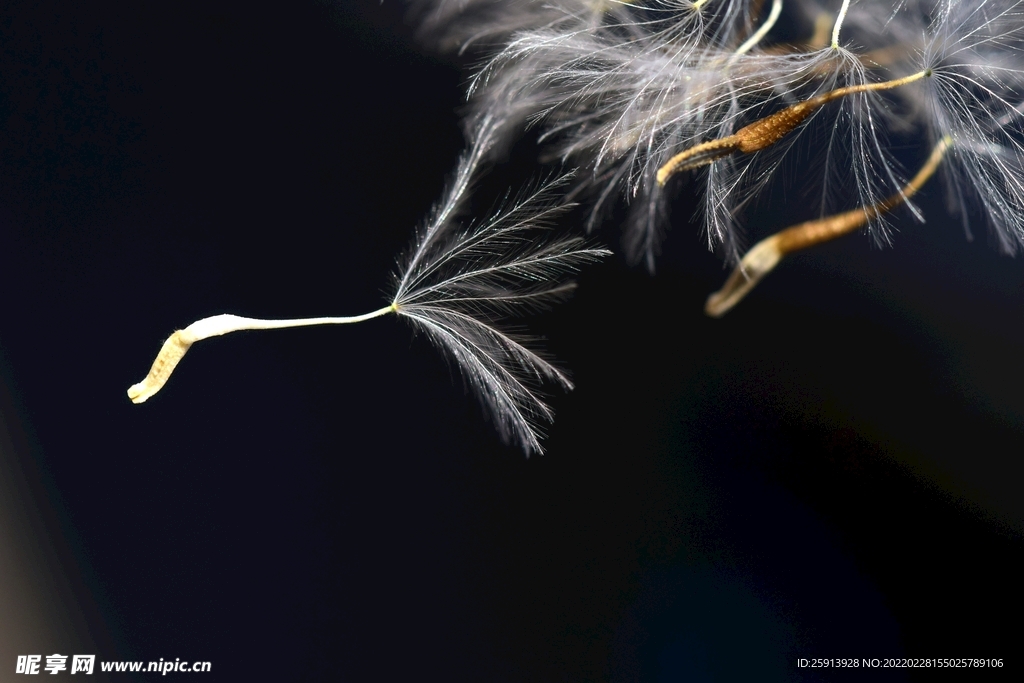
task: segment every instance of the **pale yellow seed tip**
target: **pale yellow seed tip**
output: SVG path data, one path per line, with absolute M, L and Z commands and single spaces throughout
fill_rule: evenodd
M 184 330 L 179 330 L 172 334 L 164 343 L 145 379 L 129 388 L 127 393 L 132 402 L 136 404 L 143 403 L 158 392 L 165 384 L 176 366 L 196 339 L 193 335 Z
M 779 241 L 777 233 L 756 244 L 743 258 L 720 290 L 710 295 L 705 306 L 705 313 L 712 317 L 721 317 L 743 299 L 779 262 L 783 255 L 779 247 Z

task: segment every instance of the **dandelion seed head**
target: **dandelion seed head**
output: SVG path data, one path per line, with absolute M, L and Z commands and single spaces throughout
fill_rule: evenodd
M 632 207 L 623 242 L 631 259 L 652 264 L 667 222 L 673 189 L 659 170 L 682 151 L 728 137 L 771 114 L 834 91 L 847 93 L 818 108 L 766 148 L 747 154 L 713 151 L 682 168 L 702 195 L 697 217 L 710 247 L 735 264 L 745 248 L 745 226 L 750 208 L 803 166 L 816 169 L 801 191 L 814 199 L 819 215 L 877 203 L 901 191 L 907 181 L 906 163 L 915 163 L 915 147 L 921 156 L 947 134 L 955 141 L 941 169 L 950 209 L 964 217 L 980 213 L 1003 251 L 1014 252 L 1024 243 L 1024 150 L 1019 126 L 1024 113 L 1024 13 L 1021 0 L 762 0 L 636 0 L 603 12 L 594 2 L 546 2 L 564 19 L 552 20 L 532 5 L 533 22 L 510 22 L 471 84 L 473 124 L 489 114 L 501 122 L 494 149 L 508 147 L 525 129 L 536 129 L 546 157 L 582 169 L 569 194 L 590 205 L 587 228 L 595 227 L 620 198 Z M 892 214 L 876 211 L 864 228 L 880 246 L 891 243 Z M 905 212 L 923 221 L 921 209 L 906 197 Z M 509 16 L 530 5 L 509 3 Z

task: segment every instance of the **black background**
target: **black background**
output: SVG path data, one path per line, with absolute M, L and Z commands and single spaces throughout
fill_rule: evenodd
M 416 41 L 401 4 L 345 3 L 5 3 L 0 13 L 0 343 L 4 416 L 29 498 L 22 523 L 50 539 L 50 566 L 75 622 L 100 659 L 211 660 L 206 680 L 486 680 L 490 681 L 933 680 L 934 672 L 819 672 L 796 667 L 797 657 L 1000 657 L 1017 669 L 1021 588 L 1024 268 L 946 218 L 936 184 L 922 201 L 928 224 L 900 217 L 894 249 L 881 251 L 855 236 L 792 259 L 722 321 L 703 317 L 703 300 L 725 278 L 682 197 L 655 276 L 616 257 L 584 273 L 573 301 L 529 322 L 578 383 L 573 394 L 552 396 L 558 416 L 539 458 L 502 445 L 453 368 L 403 322 L 387 318 L 352 326 L 240 334 L 205 342 L 192 351 L 161 395 L 138 407 L 125 398 L 171 330 L 215 313 L 276 317 L 361 314 L 386 304 L 394 263 L 442 188 L 462 148 L 459 115 L 469 60 L 434 55 Z M 485 212 L 503 191 L 531 179 L 535 152 L 527 142 L 485 180 L 473 209 Z M 798 186 L 783 197 L 789 212 L 805 204 Z M 614 219 L 600 238 L 617 247 Z M 999 678 L 994 670 L 957 680 Z

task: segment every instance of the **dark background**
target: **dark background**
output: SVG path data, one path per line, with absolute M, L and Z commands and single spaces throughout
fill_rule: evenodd
M 138 407 L 125 398 L 171 330 L 216 312 L 276 318 L 364 313 L 386 304 L 393 267 L 454 166 L 462 144 L 458 113 L 470 58 L 439 57 L 417 43 L 401 3 L 322 3 L 5 3 L 0 11 L 0 363 L 6 559 L 33 585 L 2 588 L 27 597 L 23 613 L 8 612 L 0 680 L 14 680 L 14 654 L 94 653 L 102 660 L 211 660 L 205 680 L 688 681 L 733 680 L 933 680 L 934 672 L 819 672 L 796 668 L 797 657 L 1000 657 L 1004 671 L 957 672 L 958 680 L 1002 678 L 1018 667 L 1021 586 L 1024 262 L 1003 257 L 946 217 L 935 185 L 922 201 L 929 223 L 899 219 L 895 248 L 881 251 L 855 236 L 791 260 L 722 321 L 703 317 L 703 300 L 726 277 L 681 200 L 654 276 L 615 258 L 584 273 L 573 301 L 529 322 L 576 378 L 576 392 L 551 398 L 558 414 L 539 458 L 502 445 L 453 367 L 402 321 L 386 318 L 354 326 L 240 334 L 205 342 L 191 352 L 162 394 Z M 502 192 L 531 178 L 535 152 L 526 141 L 484 181 L 473 208 L 485 212 Z M 16 614 L 45 615 L 48 622 L 31 633 Z M 787 212 L 804 205 L 799 187 L 789 187 Z M 617 247 L 614 218 L 601 238 Z

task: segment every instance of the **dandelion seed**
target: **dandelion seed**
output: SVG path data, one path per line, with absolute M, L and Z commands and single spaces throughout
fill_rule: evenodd
M 568 207 L 556 203 L 558 192 L 567 180 L 559 179 L 521 197 L 483 222 L 464 224 L 458 220 L 459 211 L 479 165 L 493 139 L 494 126 L 487 122 L 467 155 L 461 160 L 452 185 L 421 230 L 400 274 L 396 278 L 395 294 L 388 306 L 361 316 L 279 320 L 262 320 L 223 314 L 203 319 L 173 334 L 164 344 L 146 379 L 127 390 L 132 402 L 143 403 L 161 389 L 191 345 L 203 339 L 242 330 L 261 330 L 316 325 L 357 323 L 393 313 L 408 320 L 454 360 L 487 409 L 504 440 L 521 446 L 527 453 L 541 453 L 542 424 L 554 417 L 541 392 L 544 385 L 553 383 L 568 391 L 573 386 L 566 375 L 523 340 L 502 330 L 498 322 L 510 314 L 540 309 L 569 293 L 574 285 L 564 277 L 610 253 L 605 250 L 586 246 L 582 238 L 551 236 L 552 221 Z
M 839 88 L 791 106 L 748 125 L 729 136 L 697 145 L 677 154 L 657 171 L 657 181 L 663 186 L 671 176 L 681 171 L 690 170 L 711 163 L 724 156 L 735 153 L 749 154 L 763 150 L 775 144 L 792 131 L 825 104 L 853 94 L 892 89 L 911 83 L 931 75 L 931 70 L 925 70 L 909 76 L 880 83 L 872 83 Z
M 937 170 L 952 140 L 947 136 L 934 148 L 929 158 L 915 176 L 900 192 L 877 204 L 828 217 L 807 222 L 785 229 L 758 243 L 744 256 L 721 290 L 709 296 L 704 311 L 711 317 L 721 317 L 738 303 L 787 255 L 839 237 L 862 227 L 872 219 L 897 207 L 919 191 Z

